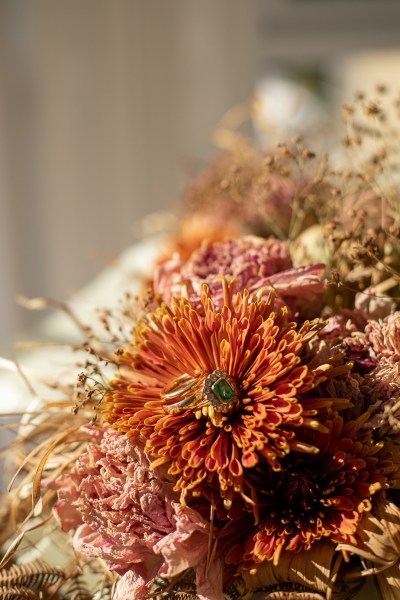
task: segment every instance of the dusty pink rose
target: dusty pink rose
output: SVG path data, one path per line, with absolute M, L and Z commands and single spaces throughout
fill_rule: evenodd
M 382 320 L 376 321 L 369 321 L 365 329 L 365 334 L 369 344 L 370 354 L 376 365 L 374 369 L 364 378 L 364 391 L 378 407 L 371 421 L 380 436 L 387 434 L 399 433 L 400 429 L 400 312 L 395 312 Z
M 371 405 L 375 408 L 375 414 L 370 419 L 369 423 L 376 431 L 379 438 L 384 435 L 397 434 L 400 432 L 400 363 L 386 359 L 382 359 L 376 368 L 365 377 L 363 387 L 365 395 L 369 397 Z
M 370 348 L 371 355 L 378 360 L 383 358 L 387 358 L 394 362 L 400 362 L 400 312 L 395 312 L 382 320 L 374 321 L 369 321 L 365 329 L 365 333 L 368 339 Z
M 199 302 L 203 284 L 207 283 L 214 301 L 219 308 L 222 304 L 221 277 L 234 278 L 235 291 L 247 288 L 253 295 L 263 288 L 267 292 L 274 287 L 276 294 L 276 307 L 287 305 L 293 316 L 305 318 L 311 310 L 315 315 L 321 306 L 322 295 L 325 289 L 325 284 L 322 278 L 325 270 L 324 264 L 315 264 L 294 268 L 288 250 L 287 243 L 274 239 L 265 239 L 254 236 L 247 236 L 237 239 L 231 239 L 223 242 L 205 243 L 186 261 L 177 255 L 157 268 L 154 279 L 154 291 L 161 296 L 168 304 L 172 297 L 188 297 L 193 303 Z
M 342 309 L 340 313 L 326 318 L 326 324 L 319 336 L 323 341 L 345 353 L 346 359 L 354 363 L 354 370 L 361 373 L 365 374 L 374 369 L 383 356 L 392 353 L 391 346 L 391 341 L 395 335 L 395 320 L 390 313 L 393 308 L 393 301 L 388 297 L 376 297 L 373 288 L 368 288 L 365 293 L 356 293 L 354 310 Z M 380 316 L 386 317 L 383 321 Z
M 173 577 L 192 567 L 196 572 L 199 599 L 204 600 L 222 600 L 222 569 L 219 561 L 207 572 L 207 555 L 209 536 L 209 523 L 196 511 L 179 503 L 170 483 L 161 479 L 149 470 L 149 462 L 143 450 L 133 445 L 120 432 L 93 430 L 96 440 L 88 445 L 88 450 L 78 460 L 73 471 L 47 484 L 58 492 L 58 500 L 53 510 L 64 531 L 75 529 L 73 544 L 75 549 L 91 557 L 98 557 L 107 561 L 111 570 L 123 575 L 117 584 L 116 598 L 121 600 L 134 598 L 140 600 L 146 597 L 156 576 Z M 213 581 L 207 576 L 213 572 Z
M 335 384 L 338 396 L 351 397 L 353 405 L 352 419 L 368 409 L 372 415 L 366 426 L 375 429 L 376 435 L 380 437 L 400 432 L 400 312 L 393 313 L 382 319 L 365 321 L 365 313 L 359 308 L 354 311 L 345 311 L 340 315 L 336 315 L 327 319 L 327 323 L 315 344 L 320 344 L 312 351 L 317 355 L 332 349 L 343 351 L 346 360 L 353 363 L 352 372 Z M 351 383 L 347 396 L 340 388 Z M 381 305 L 386 310 L 391 304 L 390 300 Z
M 363 315 L 357 311 L 344 310 L 342 314 L 331 316 L 326 319 L 326 324 L 320 335 L 320 339 L 331 348 L 344 353 L 346 361 L 351 361 L 354 365 L 353 371 L 364 373 L 369 371 L 376 365 L 376 361 L 371 358 L 368 341 L 364 332 L 366 321 Z

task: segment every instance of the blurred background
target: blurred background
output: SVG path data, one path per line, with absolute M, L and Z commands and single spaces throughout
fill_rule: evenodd
M 184 183 L 212 153 L 213 131 L 229 109 L 258 95 L 259 107 L 267 126 L 258 137 L 264 145 L 273 142 L 275 137 L 299 130 L 330 131 L 340 103 L 352 97 L 353 91 L 383 82 L 397 87 L 400 71 L 400 2 L 392 0 L 142 0 L 0 0 L 0 348 L 4 353 L 29 325 L 32 315 L 15 304 L 16 293 L 67 299 L 142 235 L 141 220 L 149 213 L 177 206 Z

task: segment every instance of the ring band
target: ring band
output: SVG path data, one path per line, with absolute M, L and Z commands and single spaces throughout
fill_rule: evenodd
M 192 389 L 197 384 L 199 380 L 198 378 L 194 378 L 186 374 L 184 374 L 176 379 L 170 384 L 168 384 L 160 394 L 160 397 L 167 400 L 173 399 L 181 396 Z M 181 386 L 179 384 L 182 382 Z
M 188 406 L 198 399 L 200 393 L 196 393 L 180 401 L 170 405 L 165 405 L 164 408 L 167 412 L 175 411 L 173 410 L 184 408 Z

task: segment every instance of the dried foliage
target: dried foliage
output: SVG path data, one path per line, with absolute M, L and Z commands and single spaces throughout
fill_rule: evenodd
M 201 222 L 202 215 L 211 214 L 215 223 L 234 223 L 238 231 L 266 236 L 271 235 L 290 240 L 297 265 L 322 259 L 329 269 L 332 285 L 331 303 L 335 309 L 352 305 L 356 291 L 372 289 L 369 293 L 375 297 L 389 293 L 394 298 L 400 297 L 399 276 L 396 268 L 400 258 L 400 200 L 398 190 L 400 163 L 397 140 L 399 132 L 398 98 L 378 90 L 375 99 L 367 100 L 362 94 L 356 97 L 353 104 L 345 106 L 343 111 L 346 133 L 343 143 L 346 159 L 344 168 L 332 167 L 324 158 L 316 156 L 303 140 L 295 138 L 288 143 L 278 144 L 277 148 L 266 152 L 258 150 L 239 139 L 215 159 L 211 166 L 189 186 L 185 199 L 189 215 L 187 220 L 183 219 L 178 234 L 180 252 L 188 221 L 200 217 L 197 238 L 207 234 Z
M 257 591 L 253 596 L 253 600 L 325 600 L 325 598 L 318 593 L 307 590 L 303 587 L 292 584 L 282 584 L 277 586 L 272 586 Z
M 77 378 L 73 383 L 49 379 L 45 384 L 59 395 L 55 401 L 35 400 L 34 414 L 26 415 L 11 448 L 18 466 L 0 517 L 1 542 L 7 542 L 0 573 L 0 599 L 106 600 L 118 597 L 118 583 L 139 563 L 144 570 L 165 559 L 166 578 L 157 577 L 157 568 L 145 581 L 154 581 L 147 597 L 156 600 L 197 600 L 199 579 L 206 579 L 221 555 L 233 558 L 224 575 L 225 600 L 350 600 L 368 577 L 376 577 L 383 600 L 396 600 L 400 592 L 400 517 L 398 491 L 399 429 L 386 430 L 381 423 L 398 422 L 398 406 L 383 394 L 390 388 L 379 373 L 398 373 L 398 359 L 385 356 L 397 347 L 397 325 L 379 320 L 400 304 L 400 229 L 399 158 L 380 92 L 375 102 L 360 97 L 344 109 L 347 130 L 344 144 L 352 159 L 350 168 L 334 168 L 298 137 L 265 153 L 232 136 L 233 142 L 187 190 L 184 218 L 168 244 L 167 253 L 180 252 L 179 262 L 165 255 L 158 267 L 181 277 L 182 297 L 170 302 L 154 283 L 137 299 L 128 290 L 119 310 L 99 312 L 99 330 L 82 323 L 69 306 L 40 299 L 20 301 L 31 310 L 52 306 L 65 311 L 82 333 L 82 343 L 75 348 Z M 229 271 L 231 257 L 223 239 L 248 233 L 278 238 L 290 254 L 291 263 L 267 274 L 255 297 L 233 293 L 233 284 L 227 278 L 201 290 L 197 304 L 190 294 L 211 279 L 201 260 L 217 240 L 222 244 L 211 267 L 221 280 L 220 264 Z M 128 506 L 142 518 L 139 501 L 119 505 L 120 497 L 132 491 L 132 474 L 138 463 L 146 496 L 172 518 L 163 520 L 164 533 L 146 513 L 146 526 L 157 530 L 158 539 L 145 547 L 130 530 L 129 544 L 117 539 L 121 528 Z M 198 563 L 176 574 L 162 553 L 167 535 L 177 544 L 171 522 L 183 523 L 192 510 L 200 517 L 189 522 L 204 539 L 204 574 L 195 573 Z M 44 539 L 63 540 L 68 555 L 63 566 L 53 567 L 41 561 L 13 564 L 33 548 L 40 553 Z M 231 403 L 219 411 L 218 401 L 211 405 L 202 393 L 210 375 L 225 376 Z M 322 308 L 310 291 L 317 277 L 323 294 L 322 262 L 328 287 Z M 184 267 L 203 240 L 203 250 L 191 264 L 200 265 L 198 279 L 190 279 Z M 271 413 L 265 389 L 281 398 L 267 429 L 261 430 Z M 262 294 L 273 286 L 286 308 L 272 307 Z M 249 391 L 243 415 L 235 408 L 240 389 Z M 310 323 L 302 305 L 286 300 L 293 297 L 317 312 L 318 319 Z M 116 473 L 122 491 L 107 505 Z M 249 261 L 239 265 L 237 279 L 248 277 Z M 82 493 L 82 480 L 103 476 Z M 268 363 L 272 347 L 280 343 L 277 361 Z M 153 461 L 151 477 L 148 464 L 137 457 L 147 452 Z M 32 377 L 16 366 L 33 393 Z M 298 332 L 289 321 L 287 312 L 300 322 Z M 240 430 L 231 444 L 229 426 Z M 297 531 L 286 527 L 295 514 Z M 248 425 L 237 424 L 230 409 Z M 276 483 L 278 503 L 269 491 Z M 140 447 L 135 455 L 128 446 L 134 442 Z M 214 291 L 220 285 L 222 308 Z M 314 335 L 297 338 L 311 327 Z M 235 531 L 226 543 L 224 531 Z M 80 530 L 72 540 L 68 529 Z M 243 452 L 251 437 L 252 451 Z M 243 338 L 249 341 L 241 357 Z M 89 517 L 92 501 L 98 508 Z M 383 340 L 377 351 L 374 338 Z M 347 455 L 333 465 L 342 451 Z M 317 461 L 322 473 L 315 477 Z M 315 512 L 310 522 L 303 516 Z M 287 502 L 281 514 L 278 504 Z M 374 319 L 375 329 L 365 324 Z M 234 554 L 240 545 L 240 560 Z M 93 576 L 88 590 L 87 575 Z M 116 522 L 107 521 L 111 512 Z
M 11 587 L 0 587 L 0 596 L 1 600 L 21 600 L 25 599 L 38 600 L 44 596 L 39 596 L 39 594 L 25 587 L 17 587 L 13 586 Z
M 51 586 L 61 580 L 65 579 L 65 573 L 62 569 L 48 565 L 43 561 L 39 560 L 31 563 L 11 566 L 9 569 L 0 571 L 0 585 L 4 587 L 25 587 L 34 590 L 40 590 Z
M 37 560 L 30 563 L 15 564 L 8 568 L 0 571 L 0 596 L 1 600 L 14 600 L 25 598 L 37 600 L 57 599 L 70 600 L 90 600 L 94 597 L 87 589 L 80 579 L 80 571 L 76 569 L 72 570 L 52 566 L 41 560 Z

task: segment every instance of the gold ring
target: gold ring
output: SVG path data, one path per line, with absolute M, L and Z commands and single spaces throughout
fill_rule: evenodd
M 179 377 L 166 386 L 164 388 L 160 395 L 161 398 L 168 400 L 176 398 L 184 394 L 192 389 L 198 383 L 199 379 L 192 377 L 187 374 L 184 374 Z
M 225 371 L 215 370 L 205 378 L 202 388 L 187 397 L 183 397 L 191 390 L 200 383 L 201 377 L 195 378 L 187 374 L 181 375 L 166 386 L 160 394 L 161 399 L 172 400 L 179 398 L 178 402 L 164 405 L 164 409 L 169 412 L 185 408 L 191 405 L 195 402 L 204 401 L 212 405 L 216 412 L 230 413 L 238 402 L 238 395 L 239 391 L 235 380 Z
M 228 413 L 231 412 L 238 401 L 238 394 L 239 392 L 235 381 L 226 371 L 216 370 L 208 375 L 204 383 L 203 393 L 208 402 L 213 406 L 216 412 Z
M 189 406 L 195 401 L 199 399 L 203 395 L 198 393 L 193 394 L 190 396 L 180 401 L 170 405 L 165 405 L 164 408 L 167 412 L 169 412 Z

